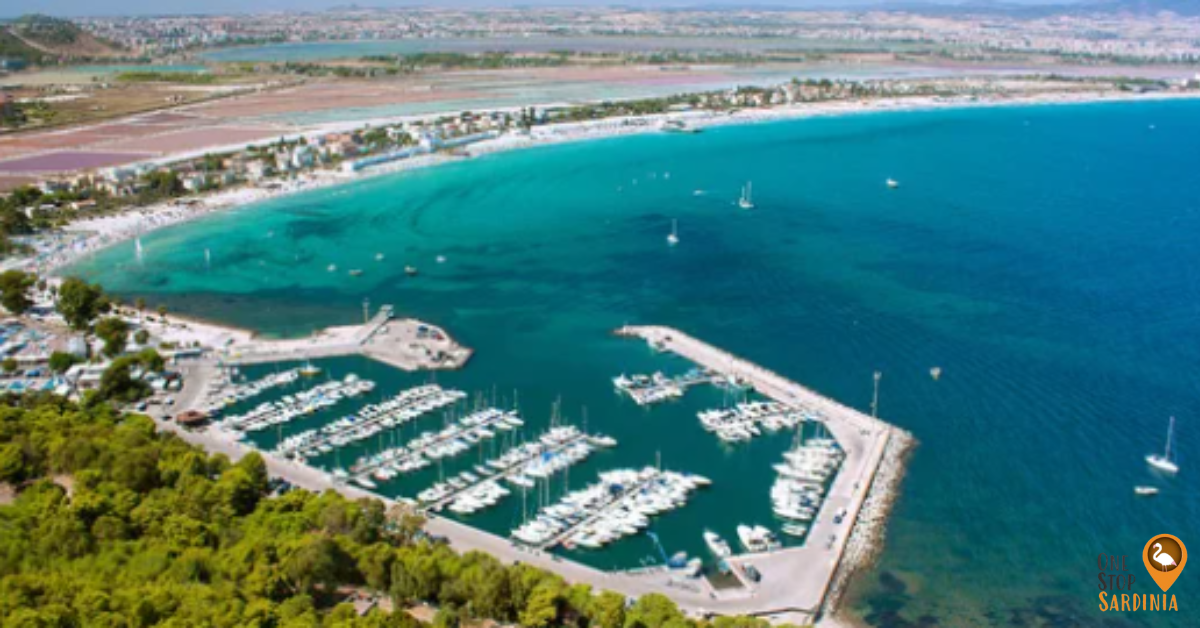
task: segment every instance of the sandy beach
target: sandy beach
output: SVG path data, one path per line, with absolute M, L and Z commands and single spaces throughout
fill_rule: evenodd
M 681 120 L 696 129 L 739 124 L 748 124 L 815 117 L 885 112 L 981 107 L 1051 105 L 1187 98 L 1200 98 L 1200 93 L 1147 94 L 1096 92 L 1080 92 L 1005 98 L 955 98 L 921 97 L 797 104 L 763 109 L 744 109 L 729 113 L 699 111 L 632 117 L 618 117 L 586 122 L 554 124 L 536 127 L 528 134 L 507 134 L 471 145 L 463 152 L 470 157 L 560 143 L 602 139 L 659 131 L 664 120 Z M 207 195 L 136 208 L 117 214 L 80 220 L 64 228 L 56 245 L 43 248 L 43 253 L 20 264 L 41 274 L 51 275 L 91 253 L 162 228 L 193 220 L 215 212 L 299 193 L 459 160 L 464 157 L 444 154 L 433 154 L 387 163 L 354 174 L 329 170 L 314 170 L 295 180 L 261 185 L 248 185 Z M 301 134 L 316 137 L 346 125 L 320 125 Z M 374 120 L 371 124 L 392 124 L 402 120 Z

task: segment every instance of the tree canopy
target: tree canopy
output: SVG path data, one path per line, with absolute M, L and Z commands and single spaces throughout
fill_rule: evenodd
M 169 433 L 159 432 L 149 417 L 118 413 L 106 404 L 79 406 L 51 394 L 0 397 L 0 481 L 22 487 L 14 503 L 0 507 L 0 626 L 133 626 L 414 627 L 420 624 L 405 612 L 386 613 L 377 609 L 360 618 L 346 601 L 347 592 L 362 591 L 390 595 L 397 608 L 417 599 L 440 607 L 435 624 L 453 626 L 482 617 L 525 625 L 618 628 L 669 626 L 688 628 L 700 625 L 682 616 L 669 598 L 646 595 L 626 612 L 624 596 L 606 592 L 594 596 L 588 586 L 567 586 L 560 577 L 524 564 L 507 566 L 483 552 L 456 554 L 446 546 L 419 537 L 420 519 L 401 505 L 388 512 L 380 500 L 350 500 L 334 492 L 318 494 L 298 489 L 274 495 L 264 459 L 253 452 L 234 464 L 223 455 L 208 455 Z M 762 627 L 766 622 L 748 619 L 733 626 Z
M 18 270 L 8 270 L 0 274 L 0 304 L 12 314 L 17 315 L 25 313 L 33 304 L 29 292 L 37 283 L 37 276 Z
M 56 306 L 58 311 L 72 328 L 79 331 L 88 331 L 96 317 L 110 309 L 108 301 L 99 285 L 92 285 L 77 277 L 69 277 L 64 280 L 58 290 L 58 297 Z

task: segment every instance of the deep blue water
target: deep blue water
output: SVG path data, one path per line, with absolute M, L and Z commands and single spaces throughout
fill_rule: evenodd
M 719 393 L 699 390 L 681 404 L 646 412 L 613 396 L 608 378 L 622 371 L 685 367 L 607 334 L 623 322 L 672 324 L 858 407 L 869 405 L 872 371 L 883 370 L 881 414 L 919 438 L 879 567 L 863 579 L 853 604 L 874 623 L 899 626 L 934 619 L 942 625 L 1189 625 L 1189 606 L 1200 602 L 1200 579 L 1188 569 L 1174 586 L 1181 613 L 1100 616 L 1096 610 L 1098 553 L 1130 554 L 1139 593 L 1154 588 L 1137 559 L 1144 543 L 1158 532 L 1199 540 L 1200 491 L 1195 484 L 1200 314 L 1200 102 L 1143 103 L 876 114 L 709 130 L 697 136 L 645 136 L 536 149 L 372 180 L 249 207 L 144 237 L 145 263 L 134 263 L 131 244 L 111 249 L 78 268 L 120 294 L 272 333 L 298 334 L 359 319 L 363 297 L 445 326 L 479 353 L 463 373 L 438 375 L 438 381 L 473 391 L 519 391 L 525 414 L 543 422 L 555 397 L 576 422 L 586 404 L 591 427 L 617 435 L 623 444 L 593 467 L 650 463 L 660 451 L 667 465 L 704 473 L 717 480 L 712 491 L 661 523 L 667 548 L 699 551 L 699 528 L 755 518 L 766 509 L 770 460 L 786 445 L 786 437 L 725 449 L 695 424 L 694 409 L 721 402 Z M 1178 417 L 1179 478 L 1153 477 L 1142 457 L 1162 447 L 1168 415 Z M 422 380 L 358 360 L 336 365 L 398 386 Z M 740 185 L 752 179 L 758 208 L 745 212 L 734 205 Z M 654 550 L 633 540 L 611 560 L 625 564 Z M 1136 483 L 1162 487 L 1153 500 L 1133 497 Z M 680 221 L 680 246 L 664 243 L 673 217 Z M 513 517 L 511 506 L 489 524 L 501 528 Z M 404 264 L 419 266 L 420 277 L 405 277 Z M 212 249 L 213 267 L 204 267 L 203 248 Z

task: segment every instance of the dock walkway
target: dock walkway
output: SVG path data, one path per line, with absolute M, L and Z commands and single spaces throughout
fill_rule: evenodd
M 587 517 L 573 525 L 569 526 L 557 535 L 536 547 L 543 550 L 552 549 L 571 537 L 574 533 L 586 526 L 593 523 L 602 517 L 615 507 L 623 504 L 626 498 L 639 492 L 662 477 L 660 473 L 639 482 L 617 495 L 612 497 Z
M 437 511 L 455 499 L 460 495 L 477 487 L 489 481 L 499 481 L 507 478 L 540 456 L 549 453 L 557 453 L 589 438 L 587 434 L 580 432 L 580 433 L 552 446 L 549 446 L 538 453 L 524 458 L 508 466 L 498 470 L 495 474 L 485 477 L 481 477 L 479 481 L 468 485 L 424 506 L 428 510 Z
M 805 546 L 768 553 L 736 555 L 727 562 L 739 568 L 751 564 L 763 575 L 751 599 L 729 600 L 711 604 L 709 608 L 747 614 L 794 613 L 816 617 L 838 572 L 846 546 L 890 441 L 894 436 L 911 437 L 883 421 L 819 394 L 774 372 L 733 355 L 672 328 L 657 326 L 625 326 L 615 331 L 618 336 L 642 338 L 657 350 L 673 352 L 703 367 L 749 384 L 760 394 L 787 405 L 805 407 L 818 413 L 847 454 L 841 469 L 827 493 L 823 507 L 811 525 Z M 833 522 L 833 514 L 843 509 L 847 512 L 841 523 Z
M 424 457 L 427 452 L 434 448 L 445 444 L 479 428 L 488 428 L 501 422 L 511 414 L 515 417 L 515 412 L 507 411 L 502 411 L 492 408 L 497 413 L 477 424 L 469 425 L 462 424 L 461 419 L 449 426 L 459 428 L 453 431 L 447 428 L 433 434 L 424 444 L 414 448 L 410 448 L 411 439 L 403 445 L 389 451 L 405 450 L 394 458 L 376 460 L 357 466 L 354 470 L 354 475 L 368 475 L 381 468 L 392 464 L 401 458 L 406 457 L 411 458 Z M 443 457 L 438 459 L 451 459 L 461 454 L 456 454 Z M 469 418 L 478 413 L 472 413 L 462 418 Z

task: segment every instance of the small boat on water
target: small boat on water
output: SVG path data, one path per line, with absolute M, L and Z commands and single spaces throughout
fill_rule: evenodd
M 752 199 L 752 182 L 747 182 L 746 186 L 743 187 L 741 196 L 738 201 L 739 207 L 743 209 L 753 209 L 755 206 Z
M 941 367 L 934 366 L 930 370 L 930 374 L 932 378 L 936 381 L 940 379 L 940 374 L 941 376 L 942 371 Z
M 893 179 L 889 178 L 886 181 L 887 187 L 891 189 L 896 189 L 900 187 L 899 182 Z
M 1172 416 L 1169 421 L 1166 445 L 1165 450 L 1163 455 L 1153 454 L 1146 456 L 1146 460 L 1152 467 L 1161 471 L 1172 475 L 1178 473 L 1178 467 L 1176 463 L 1171 460 L 1171 448 L 1174 424 L 1174 417 Z
M 703 537 L 708 548 L 717 558 L 726 558 L 732 556 L 732 550 L 728 543 L 716 533 L 708 530 L 704 530 Z
M 337 270 L 337 265 L 335 264 L 331 264 L 327 266 L 327 271 L 330 272 L 336 272 Z
M 783 533 L 790 536 L 799 537 L 804 536 L 808 530 L 807 526 L 800 524 L 792 524 L 784 524 L 781 529 Z
M 385 256 L 382 252 L 375 254 L 375 259 L 376 261 L 380 261 L 384 260 Z
M 436 257 L 436 261 L 438 264 L 442 264 L 446 262 L 446 257 L 443 255 L 439 255 Z
M 297 370 L 299 374 L 306 377 L 313 377 L 321 374 L 322 370 L 320 367 L 314 365 L 310 362 L 306 362 L 306 365 Z
M 411 276 L 415 276 L 419 273 L 416 267 L 410 265 L 405 267 L 405 271 L 406 275 Z
M 673 246 L 679 243 L 679 239 L 677 233 L 677 220 L 672 220 L 672 229 L 671 233 L 667 237 L 667 241 L 670 246 Z
M 359 269 L 353 269 L 349 271 L 348 270 L 348 274 L 355 277 L 360 276 L 363 274 L 363 270 Z
M 1155 487 L 1145 486 L 1136 486 L 1134 489 L 1135 494 L 1139 496 L 1149 496 L 1158 495 L 1159 489 Z

